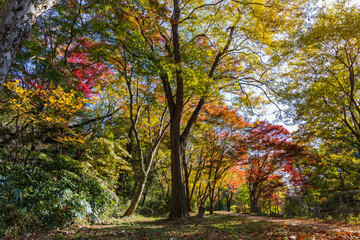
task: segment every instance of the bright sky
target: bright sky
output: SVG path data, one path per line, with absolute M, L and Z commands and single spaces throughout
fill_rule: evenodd
M 318 6 L 322 6 L 322 4 L 329 4 L 333 2 L 335 2 L 338 0 L 321 0 L 318 2 Z M 353 4 L 360 4 L 360 0 L 351 0 L 350 3 Z
M 288 131 L 292 132 L 297 130 L 298 128 L 298 126 L 297 125 L 291 126 L 293 125 L 287 125 L 283 122 L 281 120 L 277 119 L 276 118 L 275 114 L 273 112 L 277 110 L 278 109 L 274 106 L 269 106 L 266 114 L 264 114 L 261 118 L 260 116 L 260 120 L 265 120 L 271 123 L 278 125 L 284 126 Z M 256 120 L 255 118 L 254 120 Z

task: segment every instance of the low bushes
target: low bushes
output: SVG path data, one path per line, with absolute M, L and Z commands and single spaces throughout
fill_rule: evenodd
M 89 170 L 85 165 L 68 157 L 61 155 L 50 157 L 44 154 L 38 154 L 34 164 L 25 166 L 19 165 L 9 165 L 6 172 L 0 173 L 0 235 L 15 235 L 32 231 L 36 229 L 49 229 L 63 226 L 69 224 L 83 221 L 96 222 L 104 218 L 108 218 L 120 211 L 118 199 L 112 188 L 94 173 Z

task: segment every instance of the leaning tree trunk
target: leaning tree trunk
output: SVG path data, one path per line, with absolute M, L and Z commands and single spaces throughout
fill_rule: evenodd
M 142 162 L 141 167 L 141 173 L 140 182 L 134 197 L 129 207 L 125 213 L 124 216 L 131 216 L 134 214 L 139 203 L 144 190 L 146 185 L 148 175 L 153 164 L 154 159 L 157 152 L 158 147 L 165 134 L 167 126 L 165 126 L 161 133 L 160 131 L 159 134 L 151 150 L 148 151 L 150 152 L 147 158 L 145 163 L 143 157 L 141 153 L 139 157 L 141 162 Z M 138 147 L 138 151 L 140 152 L 141 151 L 139 138 L 137 137 Z M 143 203 L 145 200 L 145 195 L 144 198 Z
M 140 179 L 140 182 L 134 198 L 131 203 L 129 207 L 125 213 L 124 216 L 131 216 L 134 214 L 139 203 L 145 187 L 146 183 L 147 174 L 143 173 Z
M 0 11 L 0 82 L 0 90 L 4 82 L 10 66 L 24 40 L 30 35 L 32 26 L 40 15 L 55 5 L 60 0 L 6 0 Z
M 146 184 L 148 175 L 149 175 L 150 170 L 153 163 L 154 158 L 157 151 L 158 146 L 164 134 L 164 131 L 159 137 L 156 142 L 154 147 L 151 151 L 150 155 L 148 157 L 146 165 L 146 169 L 142 169 L 141 174 L 139 185 L 137 189 L 134 197 L 129 207 L 125 213 L 124 216 L 132 216 L 135 212 L 138 205 L 143 194 Z

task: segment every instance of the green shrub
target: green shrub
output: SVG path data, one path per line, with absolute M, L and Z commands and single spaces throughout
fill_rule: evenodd
M 170 211 L 170 198 L 163 199 L 151 198 L 147 200 L 145 205 L 140 207 L 139 209 L 139 213 L 142 215 L 161 215 L 165 214 Z
M 240 213 L 240 208 L 238 206 L 234 205 L 233 204 L 230 208 L 230 211 L 236 213 Z
M 105 217 L 111 217 L 114 209 L 118 209 L 118 199 L 111 187 L 86 168 L 83 164 L 68 157 L 59 155 L 52 158 L 44 154 L 39 154 L 35 165 L 27 166 L 13 166 L 10 172 L 5 176 L 0 174 L 0 233 L 8 235 L 14 235 L 23 234 L 38 229 L 49 229 L 63 226 L 68 223 L 75 223 L 81 221 L 88 221 L 95 222 L 100 220 Z

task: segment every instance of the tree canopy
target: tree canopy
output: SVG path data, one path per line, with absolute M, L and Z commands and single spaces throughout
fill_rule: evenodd
M 286 215 L 309 213 L 323 205 L 334 207 L 337 200 L 329 194 L 358 190 L 360 147 L 359 58 L 360 6 L 344 1 L 325 4 L 314 0 L 215 0 L 200 1 L 124 0 L 90 0 L 30 1 L 2 1 L 0 24 L 2 44 L 0 50 L 0 138 L 0 234 L 13 236 L 45 226 L 50 229 L 64 226 L 72 222 L 101 222 L 106 219 L 132 216 L 136 213 L 144 215 L 165 215 L 171 219 L 184 219 L 194 212 L 203 218 L 206 210 L 211 214 L 218 210 Z M 341 209 L 357 204 L 355 195 L 341 197 Z M 270 122 L 263 110 L 271 108 L 278 113 L 277 122 Z M 280 121 L 292 122 L 299 127 L 290 133 Z M 315 199 L 295 207 L 294 198 Z M 9 28 L 9 18 L 19 20 Z M 311 203 L 306 211 L 301 207 Z M 28 19 L 15 14 L 25 14 Z

